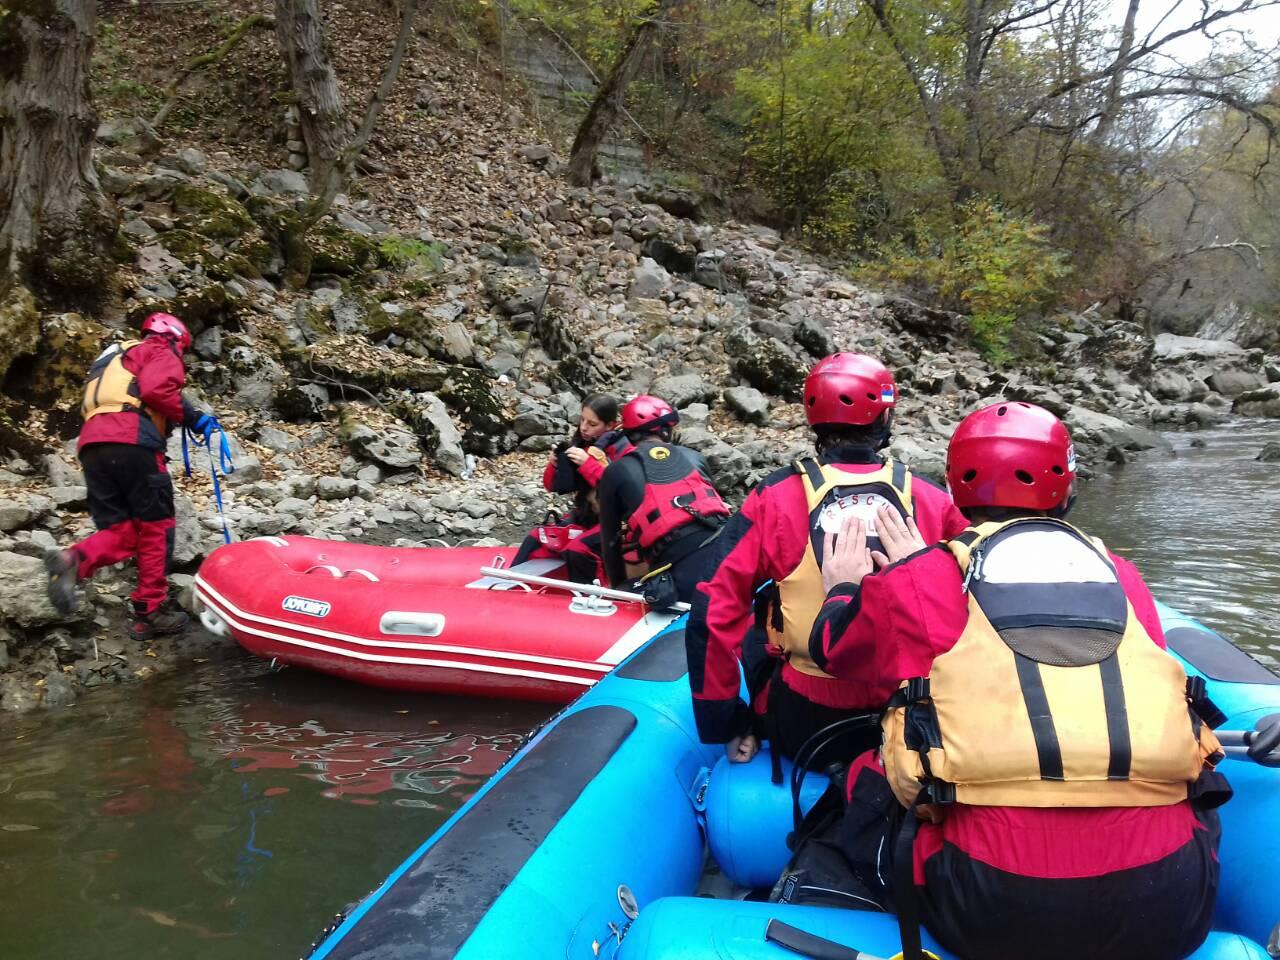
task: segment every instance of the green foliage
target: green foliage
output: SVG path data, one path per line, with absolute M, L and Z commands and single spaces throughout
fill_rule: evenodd
M 1071 271 L 1064 254 L 1050 245 L 1045 225 L 1011 214 L 990 200 L 979 200 L 961 206 L 956 227 L 940 235 L 929 229 L 919 231 L 914 249 L 903 246 L 887 250 L 882 260 L 865 268 L 864 273 L 909 286 L 946 308 L 968 313 L 971 329 L 980 348 L 993 362 L 1004 363 L 1011 359 L 1011 342 L 1019 320 L 1048 302 Z
M 443 244 L 438 242 L 429 243 L 413 237 L 408 237 L 398 234 L 390 234 L 379 243 L 378 248 L 381 262 L 386 266 L 403 270 L 413 270 L 419 272 L 439 272 L 443 267 L 443 257 L 448 248 Z

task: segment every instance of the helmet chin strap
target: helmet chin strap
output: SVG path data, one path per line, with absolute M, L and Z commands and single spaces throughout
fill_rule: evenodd
M 1064 520 L 1076 502 L 1077 495 L 1073 490 L 1064 501 L 1048 512 L 1049 516 L 1055 519 Z

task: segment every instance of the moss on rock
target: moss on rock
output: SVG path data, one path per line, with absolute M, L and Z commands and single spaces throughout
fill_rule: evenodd
M 254 221 L 245 207 L 233 199 L 190 183 L 181 183 L 175 188 L 173 205 L 184 227 L 203 236 L 224 242 L 235 241 L 254 229 Z
M 45 403 L 71 403 L 78 407 L 83 389 L 85 373 L 111 336 L 113 332 L 99 323 L 75 313 L 65 313 L 48 318 L 44 323 L 41 341 L 42 348 L 24 374 L 23 394 Z
M 40 333 L 40 317 L 31 291 L 24 286 L 16 285 L 8 291 L 0 302 L 0 379 L 6 373 L 14 360 L 19 356 L 34 352 Z
M 325 223 L 316 226 L 308 234 L 306 240 L 312 256 L 312 273 L 333 274 L 348 276 L 353 275 L 378 262 L 379 250 L 373 242 L 360 234 L 346 230 L 335 224 Z

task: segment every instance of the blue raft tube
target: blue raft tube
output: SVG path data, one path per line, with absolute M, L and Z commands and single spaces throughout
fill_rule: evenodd
M 785 837 L 793 822 L 790 788 L 771 784 L 767 750 L 748 765 L 728 765 L 721 748 L 699 744 L 691 709 L 681 620 L 676 622 L 545 726 L 488 783 L 319 943 L 310 960 L 497 960 L 504 957 L 579 960 L 796 960 L 797 955 L 764 939 L 771 918 L 874 956 L 891 957 L 901 950 L 896 920 L 887 914 L 743 901 L 744 889 L 771 885 L 787 864 Z M 1262 960 L 1280 955 L 1280 771 L 1242 758 L 1223 762 L 1236 794 L 1223 809 L 1222 874 L 1214 931 L 1192 960 Z M 1210 695 L 1228 718 L 1222 730 L 1251 730 L 1259 719 L 1280 713 L 1280 677 L 1186 615 L 1160 608 L 1170 649 L 1207 682 Z M 805 782 L 803 801 L 811 805 L 825 785 L 813 774 Z M 926 935 L 926 947 L 950 960 Z

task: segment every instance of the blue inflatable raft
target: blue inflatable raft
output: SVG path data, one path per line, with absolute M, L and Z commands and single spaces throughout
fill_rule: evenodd
M 698 743 L 690 702 L 681 621 L 657 637 L 548 724 L 452 818 L 342 920 L 311 954 L 312 960 L 496 960 L 502 958 L 641 960 L 795 960 L 796 955 L 764 939 L 770 919 L 874 955 L 890 958 L 900 950 L 896 920 L 886 914 L 742 901 L 743 887 L 771 885 L 786 865 L 785 835 L 792 825 L 790 788 L 772 786 L 765 755 L 746 765 L 727 765 L 720 749 Z M 1193 960 L 1266 960 L 1280 918 L 1280 771 L 1242 758 L 1224 763 L 1237 795 L 1223 809 L 1222 876 L 1214 931 Z M 1280 678 L 1214 633 L 1180 613 L 1160 609 L 1170 648 L 1207 681 L 1211 697 L 1229 718 L 1222 730 L 1245 730 L 1280 711 Z M 816 777 L 805 785 L 805 801 L 811 804 L 823 787 Z

